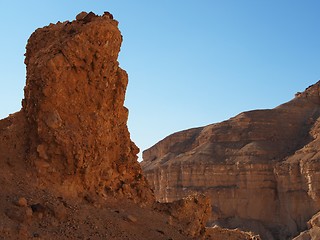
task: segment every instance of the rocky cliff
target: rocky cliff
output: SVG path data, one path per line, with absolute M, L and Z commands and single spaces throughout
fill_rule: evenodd
M 27 81 L 25 89 L 25 98 L 23 102 L 23 110 L 29 132 L 27 161 L 35 167 L 43 185 L 54 183 L 60 191 L 70 194 L 76 195 L 84 191 L 96 193 L 102 195 L 110 193 L 125 195 L 133 199 L 151 200 L 153 194 L 149 191 L 137 160 L 138 149 L 130 139 L 127 127 L 128 110 L 123 106 L 128 78 L 127 73 L 120 68 L 117 60 L 122 40 L 117 21 L 113 20 L 110 14 L 99 17 L 92 13 L 82 13 L 77 16 L 78 21 L 60 23 L 39 29 L 33 33 L 28 41 L 25 62 L 27 66 Z
M 319 148 L 320 144 L 320 98 L 319 91 L 320 83 L 318 82 L 301 93 L 297 93 L 294 99 L 271 110 L 261 110 L 245 112 L 223 122 L 176 133 L 169 136 L 144 152 L 142 166 L 143 170 L 159 201 L 168 202 L 179 199 L 193 192 L 201 192 L 210 197 L 212 208 L 211 223 L 224 227 L 239 227 L 259 233 L 263 239 L 289 239 L 296 235 L 307 227 L 307 222 L 320 208 L 320 180 L 319 176 L 320 160 Z

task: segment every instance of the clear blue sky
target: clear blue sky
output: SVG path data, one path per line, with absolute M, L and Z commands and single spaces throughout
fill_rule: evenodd
M 0 0 L 1 15 L 0 28 L 1 33 L 0 44 L 0 119 L 20 109 L 25 79 L 24 53 L 27 39 L 35 29 L 58 21 L 73 20 L 79 11 L 94 11 L 97 15 L 109 10 L 120 23 L 119 27 L 124 38 L 119 60 L 121 66 L 129 73 L 129 85 L 127 90 L 126 105 L 129 109 L 129 128 L 133 141 L 143 150 L 170 134 L 177 131 L 193 127 L 201 126 L 227 119 L 243 111 L 255 109 L 272 108 L 292 98 L 297 91 L 302 91 L 307 87 L 320 79 L 320 1 L 284 0 L 182 0 L 142 1 L 122 0 L 76 1 Z

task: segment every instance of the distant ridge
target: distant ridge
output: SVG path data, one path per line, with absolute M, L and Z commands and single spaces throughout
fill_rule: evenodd
M 143 152 L 142 168 L 155 193 L 157 200 L 164 202 L 169 202 L 185 196 L 192 192 L 199 192 L 204 193 L 211 198 L 212 211 L 211 222 L 224 227 L 238 227 L 259 233 L 262 239 L 290 239 L 301 231 L 307 229 L 307 222 L 320 208 L 320 106 L 319 81 L 301 93 L 297 93 L 294 99 L 273 109 L 244 112 L 226 121 L 202 127 L 187 130 L 172 134 Z

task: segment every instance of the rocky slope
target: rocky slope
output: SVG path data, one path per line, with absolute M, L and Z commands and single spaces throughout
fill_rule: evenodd
M 320 82 L 308 87 L 303 93 L 297 93 L 294 99 L 274 109 L 244 112 L 226 121 L 219 123 L 175 133 L 161 141 L 143 153 L 143 160 L 141 164 L 146 177 L 154 190 L 156 198 L 163 202 L 170 202 L 181 198 L 193 192 L 201 192 L 210 197 L 212 208 L 211 223 L 224 227 L 239 227 L 259 233 L 263 239 L 290 239 L 301 231 L 307 228 L 307 222 L 320 208 L 320 183 L 319 179 L 320 157 L 319 149 L 320 143 L 320 97 L 319 92 Z

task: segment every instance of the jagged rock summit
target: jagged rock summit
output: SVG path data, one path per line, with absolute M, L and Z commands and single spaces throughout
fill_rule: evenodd
M 28 40 L 25 62 L 27 66 L 27 80 L 22 110 L 0 121 L 0 239 L 142 239 L 145 235 L 149 238 L 159 239 L 157 228 L 164 228 L 167 234 L 180 240 L 186 237 L 173 228 L 165 228 L 165 218 L 148 207 L 154 202 L 154 197 L 142 174 L 137 158 L 138 149 L 130 139 L 127 124 L 128 110 L 123 106 L 128 78 L 126 72 L 120 68 L 117 59 L 122 39 L 117 23 L 109 12 L 100 17 L 93 13 L 80 13 L 75 21 L 53 24 L 36 30 Z M 135 218 L 144 228 L 132 226 Z
M 91 13 L 82 12 L 77 17 L 77 21 L 53 24 L 35 31 L 28 41 L 25 62 L 27 66 L 27 81 L 22 111 L 26 118 L 26 127 L 28 131 L 28 151 L 26 157 L 28 163 L 35 167 L 43 185 L 48 184 L 58 190 L 68 194 L 77 195 L 82 192 L 92 192 L 103 195 L 110 193 L 125 195 L 135 200 L 148 201 L 152 199 L 152 193 L 149 191 L 137 160 L 137 154 L 139 150 L 131 140 L 127 127 L 128 110 L 123 106 L 128 78 L 127 73 L 120 68 L 117 60 L 122 40 L 117 21 L 113 20 L 112 14 L 106 13 L 101 17 Z
M 319 175 L 320 157 L 320 96 L 319 92 L 320 82 L 318 82 L 301 93 L 297 93 L 294 99 L 273 109 L 244 112 L 224 122 L 174 133 L 144 152 L 142 165 L 144 173 L 155 192 L 156 199 L 163 202 L 170 202 L 181 198 L 193 192 L 202 192 L 211 198 L 212 211 L 211 220 L 212 224 L 224 227 L 239 227 L 259 233 L 263 239 L 290 239 L 307 228 L 307 222 L 320 208 L 320 180 Z

